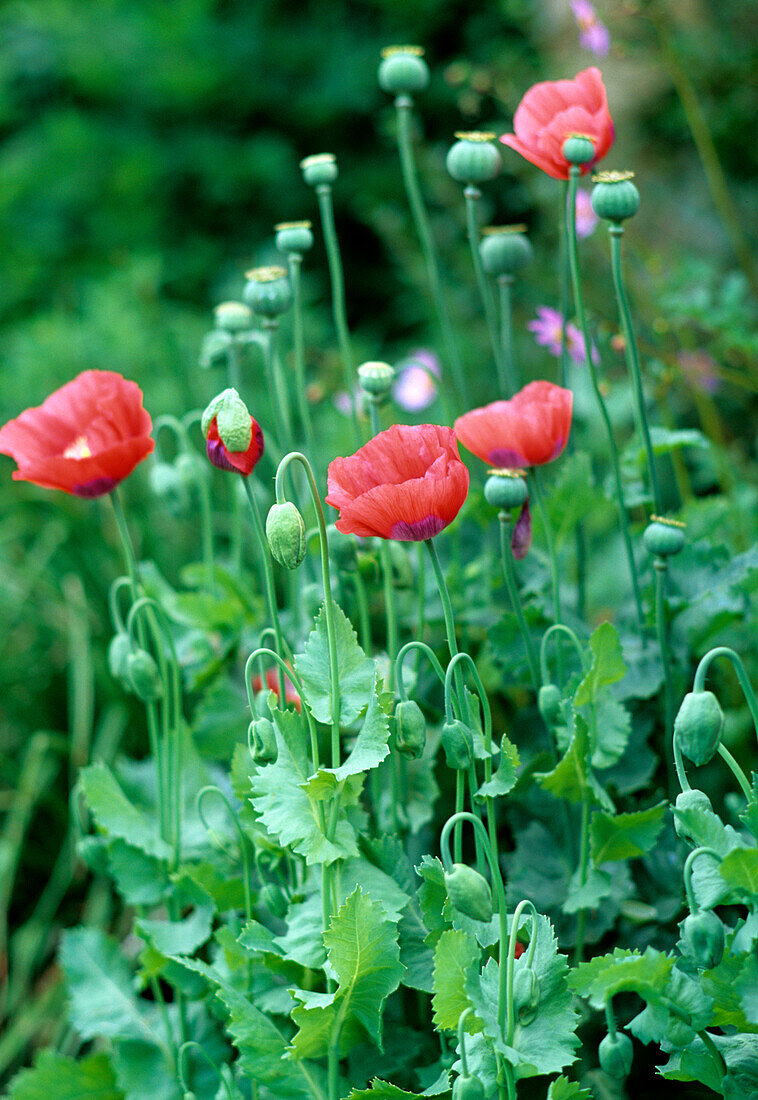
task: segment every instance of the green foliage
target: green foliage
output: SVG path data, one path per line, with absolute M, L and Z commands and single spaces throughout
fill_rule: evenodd
M 375 679 L 374 665 L 358 644 L 356 633 L 342 610 L 335 605 L 334 610 L 336 655 L 339 679 L 340 721 L 345 726 L 356 719 L 364 709 Z M 306 700 L 315 718 L 325 724 L 332 720 L 331 686 L 331 674 L 326 626 L 326 613 L 323 607 L 316 620 L 316 624 L 307 641 L 303 653 L 296 656 L 295 667 L 303 683 Z
M 10 1086 L 9 1100 L 48 1100 L 52 1096 L 64 1100 L 123 1100 L 123 1093 L 116 1085 L 113 1069 L 106 1054 L 95 1054 L 78 1062 L 49 1050 L 42 1050 L 33 1069 L 23 1071 L 15 1077 Z

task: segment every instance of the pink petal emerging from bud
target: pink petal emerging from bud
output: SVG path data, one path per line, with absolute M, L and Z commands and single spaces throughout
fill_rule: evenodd
M 532 528 L 529 502 L 528 498 L 524 503 L 512 531 L 511 542 L 512 551 L 515 559 L 520 560 L 525 557 L 531 545 L 532 539 Z

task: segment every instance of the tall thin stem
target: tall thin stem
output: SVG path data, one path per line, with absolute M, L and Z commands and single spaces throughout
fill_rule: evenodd
M 305 435 L 306 445 L 311 456 L 315 457 L 315 439 L 306 388 L 305 353 L 301 275 L 302 255 L 296 252 L 289 252 L 287 256 L 293 299 L 293 334 L 295 374 L 299 416 Z
M 511 514 L 505 511 L 499 511 L 499 517 L 501 555 L 504 575 L 510 601 L 525 645 L 527 660 L 534 689 L 538 691 L 540 684 L 538 666 L 536 654 L 530 632 L 524 616 L 514 568 L 513 553 L 511 545 Z
M 479 232 L 477 214 L 477 203 L 481 196 L 480 190 L 469 184 L 464 190 L 467 232 L 477 285 L 481 299 L 494 360 L 496 365 L 500 390 L 503 396 L 508 396 L 508 380 L 503 348 L 498 332 L 495 312 L 489 287 L 484 274 L 479 249 Z
M 258 542 L 264 580 L 264 585 L 270 621 L 273 629 L 276 643 L 276 651 L 280 657 L 284 657 L 285 653 L 277 606 L 272 562 L 266 538 L 264 525 L 257 500 L 247 477 L 242 477 L 243 484 L 250 506 L 255 533 Z M 277 666 L 280 696 L 282 706 L 286 705 L 286 686 L 283 668 Z
M 720 646 L 712 649 L 701 659 L 696 670 L 693 687 L 693 691 L 697 692 L 704 690 L 707 673 L 711 663 L 715 659 L 722 656 L 727 657 L 733 665 L 753 719 L 756 736 L 758 736 L 758 701 L 741 658 L 734 650 L 728 647 Z
M 666 607 L 666 584 L 667 564 L 664 559 L 656 557 L 654 561 L 655 577 L 655 608 L 656 630 L 664 676 L 664 707 L 666 736 L 665 741 L 666 752 L 665 756 L 669 780 L 669 787 L 673 787 L 672 762 L 668 742 L 668 731 L 672 730 L 674 723 L 674 690 L 670 652 L 668 642 Z
M 275 406 L 275 413 L 280 444 L 286 448 L 293 446 L 292 420 L 290 411 L 289 396 L 283 375 L 281 361 L 277 352 L 277 336 L 280 322 L 274 318 L 266 318 L 263 323 L 265 338 L 264 351 L 266 375 L 271 387 L 271 398 Z
M 514 359 L 512 325 L 512 299 L 511 290 L 514 280 L 513 275 L 503 274 L 498 277 L 500 321 L 500 337 L 502 349 L 504 379 L 500 380 L 504 383 L 503 397 L 510 398 L 518 388 L 517 374 Z

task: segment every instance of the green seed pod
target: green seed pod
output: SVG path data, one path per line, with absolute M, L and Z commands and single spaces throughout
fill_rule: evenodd
M 378 81 L 382 89 L 392 95 L 410 95 L 425 90 L 429 84 L 430 76 L 429 68 L 423 56 L 424 52 L 423 48 L 416 46 L 390 46 L 381 51 L 382 60 L 378 72 Z
M 276 236 L 275 243 L 278 250 L 285 254 L 290 253 L 303 254 L 312 248 L 314 241 L 311 222 L 305 219 L 304 221 L 279 223 L 275 227 Z
M 126 659 L 126 679 L 135 694 L 144 702 L 154 702 L 162 696 L 162 685 L 157 665 L 154 659 L 147 651 L 140 649 L 133 649 Z
M 426 742 L 426 723 L 423 713 L 417 703 L 412 700 L 404 700 L 397 704 L 394 717 L 395 729 L 395 741 L 398 751 L 403 755 L 411 759 L 417 759 L 422 756 Z
M 710 969 L 718 965 L 723 955 L 725 943 L 725 934 L 724 925 L 713 911 L 700 910 L 687 916 L 680 926 L 683 952 L 692 957 L 700 968 Z
M 459 1076 L 454 1083 L 452 1092 L 453 1100 L 486 1100 L 486 1095 L 482 1084 L 478 1077 L 471 1075 Z
M 613 1034 L 607 1034 L 600 1043 L 598 1052 L 601 1069 L 609 1076 L 619 1081 L 624 1080 L 628 1077 L 633 1061 L 633 1046 L 631 1040 L 626 1034 L 617 1031 Z
M 494 276 L 506 275 L 513 276 L 522 270 L 532 259 L 532 247 L 525 234 L 526 226 L 521 225 L 490 227 L 483 230 L 483 235 L 479 245 L 479 251 L 483 269 L 488 274 Z
M 123 683 L 127 678 L 127 660 L 133 649 L 133 644 L 130 637 L 126 632 L 120 631 L 111 640 L 109 644 L 107 654 L 108 665 L 112 676 Z
M 515 471 L 505 470 L 491 470 L 484 484 L 484 495 L 487 502 L 492 506 L 504 510 L 509 510 L 522 507 L 528 496 L 528 489 L 524 476 Z
M 659 517 L 651 517 L 652 521 L 643 532 L 643 543 L 649 554 L 664 558 L 678 553 L 683 549 L 686 539 L 683 525 L 670 520 L 664 520 Z
M 493 144 L 495 133 L 471 132 L 469 133 L 456 133 L 457 142 L 448 151 L 446 162 L 448 172 L 457 181 L 468 184 L 475 184 L 493 179 L 499 174 L 502 163 L 499 149 Z
M 445 721 L 441 736 L 441 741 L 445 754 L 447 766 L 454 770 L 466 770 L 471 765 L 473 758 L 473 733 L 462 721 L 455 719 L 451 721 Z
M 338 178 L 338 169 L 335 155 L 330 153 L 325 153 L 308 156 L 299 163 L 306 183 L 315 187 L 332 183 Z
M 539 1005 L 540 994 L 539 983 L 533 970 L 527 966 L 516 971 L 514 978 L 513 993 L 514 1007 L 518 1020 L 525 1025 L 531 1022 L 536 1016 Z
M 282 504 L 274 504 L 269 511 L 266 522 L 266 535 L 272 556 L 281 565 L 290 570 L 297 569 L 305 557 L 306 547 L 306 534 L 304 521 L 296 506 L 289 501 Z
M 618 223 L 636 214 L 640 201 L 639 192 L 632 181 L 634 172 L 602 172 L 593 177 L 595 185 L 591 194 L 591 204 L 594 211 L 601 218 Z
M 447 894 L 454 909 L 472 919 L 484 922 L 490 921 L 493 915 L 492 897 L 489 885 L 481 874 L 465 864 L 455 863 L 451 872 L 445 872 L 444 879 Z
M 674 1046 L 681 1047 L 689 1046 L 695 1038 L 695 1031 L 693 1027 L 682 1019 L 678 1017 L 673 1017 L 666 1030 L 666 1037 Z
M 244 303 L 236 301 L 227 301 L 216 306 L 214 310 L 214 318 L 217 328 L 232 334 L 248 330 L 252 327 L 253 320 L 251 310 Z
M 571 134 L 564 142 L 562 148 L 563 155 L 570 164 L 579 166 L 587 164 L 593 160 L 595 155 L 595 142 L 589 135 Z
M 275 731 L 272 722 L 264 716 L 253 720 L 249 725 L 248 734 L 248 742 L 253 759 L 256 764 L 263 765 L 276 762 L 278 755 L 278 749 Z
M 685 695 L 674 723 L 674 736 L 683 755 L 699 766 L 711 760 L 718 749 L 724 724 L 724 714 L 716 697 L 711 691 L 697 691 Z
M 681 838 L 687 840 L 692 839 L 680 818 L 679 814 L 684 811 L 695 810 L 713 813 L 711 801 L 701 790 L 691 789 L 680 793 L 677 797 L 674 809 L 674 824 L 676 833 Z
M 557 685 L 550 683 L 541 685 L 538 694 L 538 707 L 541 715 L 546 724 L 550 728 L 560 725 L 564 722 L 564 716 L 561 705 L 562 696 Z
M 292 294 L 286 269 L 276 266 L 267 266 L 254 269 L 246 273 L 247 282 L 243 292 L 243 297 L 254 313 L 264 318 L 273 319 L 278 317 L 290 308 L 292 301 Z
M 393 367 L 388 363 L 377 361 L 369 361 L 360 365 L 357 370 L 359 384 L 364 391 L 374 399 L 387 397 L 395 378 L 395 372 Z
M 287 898 L 280 886 L 274 883 L 268 882 L 263 885 L 259 895 L 261 904 L 274 916 L 281 920 L 285 915 L 288 907 Z

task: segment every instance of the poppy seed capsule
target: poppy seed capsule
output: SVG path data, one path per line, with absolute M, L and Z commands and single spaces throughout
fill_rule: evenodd
M 698 966 L 704 969 L 711 969 L 719 964 L 723 955 L 725 943 L 725 935 L 724 926 L 715 913 L 702 910 L 687 916 L 681 925 L 681 940 L 684 951 L 694 959 Z
M 686 540 L 684 525 L 674 521 L 653 516 L 643 535 L 643 543 L 649 554 L 664 558 L 677 554 L 683 549 Z
M 598 1052 L 601 1069 L 609 1076 L 617 1080 L 623 1080 L 628 1077 L 633 1061 L 633 1047 L 630 1038 L 622 1032 L 616 1032 L 612 1034 L 607 1034 L 600 1043 Z
M 502 163 L 500 154 L 493 142 L 495 133 L 472 132 L 455 134 L 458 139 L 448 152 L 446 162 L 448 173 L 460 183 L 475 184 L 493 179 L 499 174 Z
M 360 365 L 357 370 L 359 383 L 362 389 L 373 399 L 380 399 L 386 396 L 391 388 L 395 378 L 394 368 L 389 363 L 378 361 L 369 361 Z
M 397 706 L 394 717 L 395 725 L 395 740 L 398 751 L 403 755 L 411 759 L 417 759 L 422 756 L 426 742 L 426 723 L 423 713 L 417 703 L 412 700 L 403 700 Z
M 255 268 L 247 273 L 247 281 L 243 293 L 244 300 L 258 316 L 274 320 L 291 307 L 292 295 L 286 269 L 276 266 Z
M 280 223 L 275 226 L 276 237 L 275 242 L 277 249 L 281 252 L 302 254 L 310 250 L 314 242 L 314 237 L 310 221 L 305 220 L 300 222 Z
M 382 58 L 378 71 L 378 82 L 383 90 L 392 95 L 410 95 L 425 90 L 429 84 L 430 76 L 429 68 L 423 56 L 424 50 L 417 46 L 393 46 L 382 49 Z
M 562 154 L 570 164 L 581 166 L 587 164 L 595 158 L 595 142 L 589 135 L 572 134 L 567 137 L 562 146 Z
M 445 754 L 447 766 L 454 770 L 467 770 L 473 761 L 473 736 L 471 730 L 460 720 L 455 719 L 451 721 L 445 721 L 441 736 L 441 743 Z
M 636 214 L 640 203 L 640 194 L 632 181 L 634 172 L 602 172 L 593 177 L 595 185 L 591 194 L 591 204 L 594 211 L 601 218 L 618 223 Z
M 472 1075 L 459 1076 L 454 1083 L 452 1092 L 453 1100 L 486 1100 L 486 1095 L 481 1081 L 476 1077 Z
M 538 693 L 538 708 L 543 719 L 548 727 L 552 728 L 563 723 L 564 717 L 561 705 L 562 696 L 556 684 L 549 683 L 541 686 Z
M 229 333 L 236 333 L 250 329 L 252 325 L 252 314 L 248 306 L 241 302 L 233 301 L 227 301 L 216 306 L 214 312 L 214 318 L 217 328 Z
M 276 762 L 278 755 L 278 749 L 274 727 L 269 719 L 262 717 L 253 720 L 250 724 L 248 732 L 248 739 L 253 759 L 256 764 L 267 764 Z
M 527 484 L 523 476 L 514 471 L 506 470 L 491 470 L 485 482 L 484 495 L 487 503 L 502 510 L 508 510 L 522 507 L 527 498 L 528 494 Z
M 679 815 L 683 812 L 690 811 L 713 813 L 712 806 L 709 798 L 701 791 L 697 789 L 691 789 L 680 793 L 677 797 L 674 809 L 674 824 L 677 835 L 681 838 L 687 840 L 691 839 L 688 829 L 682 822 Z
M 335 155 L 330 153 L 323 153 L 306 157 L 299 163 L 306 183 L 312 186 L 328 185 L 334 182 L 338 176 L 338 169 Z
M 517 274 L 530 262 L 533 253 L 531 244 L 525 234 L 525 226 L 490 227 L 484 231 L 479 246 L 479 252 L 483 268 L 486 273 L 493 276 L 507 275 L 511 276 Z
M 674 722 L 674 736 L 680 749 L 684 756 L 698 766 L 705 764 L 713 758 L 719 746 L 724 720 L 723 711 L 716 696 L 711 691 L 698 691 L 685 695 Z
M 128 656 L 126 660 L 126 680 L 130 685 L 134 693 L 144 702 L 153 702 L 160 698 L 162 693 L 162 685 L 156 662 L 147 651 L 140 649 L 134 649 Z
M 493 907 L 489 884 L 480 873 L 465 864 L 455 863 L 451 872 L 445 872 L 444 877 L 445 887 L 451 904 L 455 910 L 472 919 L 484 922 L 490 921 L 493 915 Z
M 280 504 L 274 504 L 269 511 L 266 521 L 266 536 L 272 556 L 281 565 L 290 570 L 297 569 L 304 559 L 306 548 L 306 534 L 304 520 L 296 507 L 291 501 Z
M 533 970 L 529 966 L 516 971 L 514 977 L 513 996 L 514 1006 L 519 1022 L 526 1025 L 532 1021 L 536 1016 L 539 1005 L 540 994 L 539 983 Z

